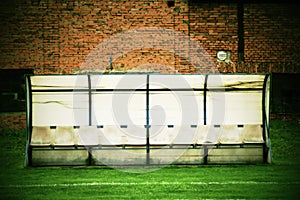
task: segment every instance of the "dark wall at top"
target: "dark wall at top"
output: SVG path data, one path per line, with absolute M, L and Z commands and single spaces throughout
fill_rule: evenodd
M 278 114 L 292 114 L 300 116 L 300 103 L 299 105 L 300 99 L 300 74 L 287 74 L 275 73 L 273 74 L 272 75 L 272 82 L 271 103 L 271 113 Z

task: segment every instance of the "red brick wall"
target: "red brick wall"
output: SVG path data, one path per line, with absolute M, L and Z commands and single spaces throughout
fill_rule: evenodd
M 198 4 L 195 6 L 190 5 L 190 29 L 191 37 L 199 42 L 212 57 L 215 57 L 217 50 L 228 50 L 233 52 L 232 59 L 233 61 L 237 61 L 237 52 L 238 42 L 237 37 L 238 31 L 237 8 L 237 4 L 215 4 Z
M 0 67 L 17 69 L 24 68 L 33 68 L 36 73 L 77 73 L 88 54 L 104 40 L 125 31 L 143 27 L 160 27 L 182 32 L 203 47 L 214 60 L 221 72 L 299 72 L 299 54 L 297 50 L 299 43 L 299 19 L 298 10 L 291 6 L 284 4 L 244 4 L 245 61 L 240 63 L 237 62 L 238 40 L 237 4 L 207 3 L 192 4 L 189 0 L 175 0 L 174 6 L 168 7 L 168 0 L 143 0 L 137 1 L 133 0 L 120 3 L 115 0 L 109 0 L 98 1 L 94 0 L 82 1 L 70 0 L 66 1 L 58 0 L 16 0 L 0 4 L 0 17 L 1 21 L 0 38 Z M 143 49 L 128 53 L 129 57 L 141 58 L 143 64 L 149 62 L 166 63 L 174 68 L 173 72 L 186 73 L 195 73 L 194 67 L 169 52 L 154 49 L 147 59 Z M 217 50 L 230 50 L 232 54 L 230 63 L 218 63 L 215 58 Z M 113 66 L 119 66 L 124 62 L 123 67 L 117 67 L 125 71 L 135 67 L 136 63 L 130 63 L 130 59 L 121 58 L 114 60 Z M 159 53 L 165 54 L 165 59 L 160 59 Z
M 300 40 L 300 25 L 299 4 L 287 4 L 289 5 L 281 4 L 257 4 L 259 5 L 246 4 L 245 7 L 244 19 L 245 39 L 245 63 L 262 63 L 260 66 L 267 65 L 263 63 L 272 63 L 263 70 L 275 72 L 299 72 L 299 53 L 298 48 L 300 45 L 299 38 Z
M 26 128 L 26 113 L 24 112 L 16 112 L 14 113 L 0 113 L 0 132 L 2 128 L 3 129 L 6 130 L 6 129 L 13 130 L 25 130 Z

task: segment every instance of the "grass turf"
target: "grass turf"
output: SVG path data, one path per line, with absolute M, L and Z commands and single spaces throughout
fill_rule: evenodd
M 25 131 L 0 130 L 1 165 L 0 175 L 1 179 L 0 188 L 0 195 L 1 199 L 118 199 L 295 199 L 300 195 L 299 156 L 300 141 L 299 137 L 300 131 L 300 126 L 299 121 L 294 121 L 286 122 L 278 120 L 273 120 L 271 124 L 271 137 L 273 156 L 273 164 L 269 165 L 208 165 L 181 167 L 183 166 L 172 166 L 166 167 L 146 173 L 130 173 L 119 170 L 104 168 L 65 167 L 39 168 L 24 168 L 23 163 L 25 155 L 25 140 L 26 136 Z M 133 168 L 132 171 L 137 171 L 137 168 Z

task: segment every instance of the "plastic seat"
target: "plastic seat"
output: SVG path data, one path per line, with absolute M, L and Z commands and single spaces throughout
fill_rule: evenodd
M 206 137 L 208 134 L 210 127 L 209 125 L 198 125 L 197 127 L 196 142 L 199 145 L 203 144 L 204 142 L 205 144 Z
M 78 143 L 78 139 L 77 134 L 76 134 L 73 126 L 57 126 L 55 130 L 55 132 L 54 145 L 65 146 L 76 145 Z
M 241 128 L 236 125 L 222 125 L 221 128 L 220 136 L 219 141 L 220 144 L 242 144 L 243 142 L 241 136 L 240 137 Z
M 100 140 L 99 142 L 100 132 L 101 130 L 95 126 L 80 126 L 80 128 L 76 130 L 76 132 L 78 136 L 78 141 L 77 145 L 82 146 L 95 146 L 99 145 Z
M 131 125 L 132 126 L 122 125 L 104 125 L 103 130 L 100 134 L 101 145 L 145 145 L 146 143 L 146 130 L 143 125 L 139 126 Z
M 264 143 L 263 136 L 263 130 L 260 124 L 247 124 L 249 125 L 244 125 L 244 127 L 242 129 L 241 134 L 243 143 Z
M 103 144 L 101 145 L 125 145 L 127 142 L 127 136 L 121 131 L 119 126 L 110 125 L 108 126 L 104 126 L 103 131 L 104 129 L 104 132 L 101 143 Z
M 197 141 L 197 144 L 217 144 L 219 143 L 220 131 L 221 131 L 220 127 L 216 126 L 208 125 L 202 125 L 204 126 L 200 126 L 199 132 L 199 137 Z
M 127 140 L 127 145 L 146 145 L 147 141 L 147 129 L 142 125 L 130 125 L 126 127 L 128 128 L 123 128 L 121 129 L 126 136 Z
M 48 146 L 52 144 L 52 137 L 55 130 L 52 129 L 48 126 L 35 126 L 32 128 L 32 132 L 30 145 L 35 146 Z
M 174 135 L 173 135 L 172 131 L 174 131 L 174 128 L 168 128 L 168 126 L 164 125 L 152 125 L 150 129 L 150 135 L 149 137 L 150 145 L 170 145 L 174 139 Z
M 174 136 L 172 137 L 174 138 L 173 141 L 171 141 L 174 145 L 178 144 L 179 145 L 187 145 L 196 144 L 197 142 L 197 138 L 198 134 L 197 127 L 199 126 L 191 125 L 181 125 L 179 126 L 175 126 L 173 132 Z

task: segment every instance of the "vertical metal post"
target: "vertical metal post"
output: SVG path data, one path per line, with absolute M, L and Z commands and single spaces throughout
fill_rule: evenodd
M 24 166 L 31 166 L 32 164 L 32 151 L 30 147 L 31 136 L 32 130 L 32 91 L 31 86 L 30 75 L 26 75 L 25 77 L 26 91 L 26 129 L 27 133 L 26 150 L 26 154 Z
M 204 121 L 204 125 L 207 125 L 207 85 L 208 75 L 205 75 L 204 87 L 203 98 L 203 107 Z M 204 158 L 204 164 L 207 164 L 208 160 L 207 162 L 208 154 L 208 149 L 206 145 L 203 145 L 204 155 L 203 160 Z
M 203 96 L 203 107 L 204 121 L 204 125 L 207 125 L 207 85 L 208 75 L 205 75 L 204 89 Z
M 149 119 L 150 115 L 149 117 L 149 74 L 147 75 L 146 92 L 146 164 L 149 165 L 150 163 L 150 148 L 149 131 L 150 131 L 149 128 L 150 128 Z
M 263 153 L 263 162 L 266 163 L 268 162 L 268 154 L 270 150 L 271 147 L 270 146 L 269 125 L 267 117 L 267 113 L 265 113 L 270 111 L 266 111 L 266 93 L 267 83 L 270 75 L 268 73 L 265 77 L 263 85 L 262 104 L 262 113 L 263 135 L 263 139 L 265 142 Z
M 92 93 L 91 89 L 92 91 L 91 82 L 91 78 L 90 74 L 87 75 L 88 79 L 88 93 L 89 105 L 88 109 L 90 110 L 88 112 L 89 126 L 93 125 L 92 124 Z M 86 150 L 88 150 L 88 166 L 91 166 L 92 164 L 92 151 L 90 147 Z

